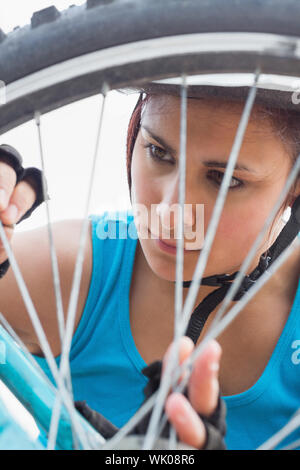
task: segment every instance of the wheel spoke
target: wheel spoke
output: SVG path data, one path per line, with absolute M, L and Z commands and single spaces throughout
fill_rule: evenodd
M 99 147 L 103 122 L 104 111 L 105 107 L 106 95 L 108 90 L 106 85 L 103 90 L 103 95 L 101 95 L 101 104 L 99 122 L 96 140 L 94 155 L 90 174 L 87 199 L 85 206 L 85 211 L 82 226 L 74 273 L 68 309 L 66 327 L 64 339 L 62 346 L 62 351 L 60 363 L 59 373 L 63 381 L 68 380 L 70 365 L 69 356 L 74 328 L 77 305 L 84 259 L 84 252 L 88 233 L 89 225 L 88 213 L 91 199 L 93 184 L 97 161 L 98 161 Z M 61 404 L 61 399 L 58 394 L 55 404 L 53 416 L 53 422 L 51 422 L 50 435 L 50 444 L 51 448 L 55 448 L 55 444 L 59 421 L 59 412 Z M 74 434 L 74 438 L 76 438 L 75 433 Z
M 41 126 L 41 120 L 40 113 L 36 112 L 35 115 L 35 122 L 37 130 L 38 135 L 39 149 L 39 153 L 41 165 L 43 173 L 42 181 L 43 189 L 43 194 L 46 208 L 47 226 L 49 242 L 51 261 L 53 278 L 54 292 L 55 290 L 56 308 L 59 331 L 61 341 L 61 345 L 63 342 L 65 326 L 62 299 L 60 281 L 58 265 L 52 229 L 51 221 L 49 204 L 49 200 L 47 192 L 46 181 L 46 172 L 44 154 L 44 148 L 42 139 Z
M 300 247 L 300 240 L 296 240 L 295 245 L 287 247 L 270 267 L 267 271 L 265 271 L 252 287 L 245 294 L 240 301 L 236 303 L 218 323 L 210 333 L 207 333 L 205 337 L 193 351 L 189 358 L 177 369 L 175 380 L 177 381 L 181 374 L 184 374 L 184 379 L 175 387 L 175 391 L 181 393 L 184 389 L 189 379 L 193 364 L 203 351 L 208 342 L 218 337 L 236 318 L 243 310 L 247 304 L 269 280 L 296 249 Z M 164 416 L 161 425 L 164 425 L 166 421 L 166 416 Z
M 21 294 L 39 342 L 41 348 L 57 386 L 58 390 L 66 407 L 70 413 L 70 417 L 84 447 L 88 448 L 89 446 L 85 436 L 82 430 L 72 402 L 69 398 L 68 392 L 66 390 L 63 382 L 61 378 L 52 352 L 46 336 L 36 311 L 22 275 L 17 262 L 7 239 L 2 222 L 0 220 L 0 238 L 9 260 L 11 267 L 13 271 Z
M 300 408 L 288 422 L 285 426 L 284 426 L 275 434 L 269 439 L 267 441 L 257 448 L 257 450 L 271 450 L 275 448 L 277 446 L 289 435 L 296 429 L 300 426 Z M 297 444 L 299 444 L 299 440 L 298 439 Z
M 19 346 L 26 357 L 30 362 L 39 372 L 51 387 L 53 386 L 49 379 L 43 370 L 34 358 L 34 357 L 29 351 L 27 347 L 23 341 L 21 339 L 1 312 L 0 313 L 0 322 L 4 327 L 16 343 Z
M 205 346 L 210 340 L 215 339 L 226 329 L 250 301 L 269 280 L 294 251 L 300 246 L 300 240 L 296 240 L 295 245 L 287 247 L 283 252 L 270 267 L 256 282 L 232 308 L 222 318 L 210 333 L 206 335 L 199 345 L 195 348 L 186 364 L 192 365 L 196 359 L 202 352 Z M 179 386 L 184 383 L 184 379 Z
M 189 358 L 183 362 L 181 366 L 177 368 L 173 383 L 170 385 L 175 387 L 175 392 L 182 392 L 187 383 L 192 366 L 198 356 L 202 353 L 204 348 L 209 341 L 219 336 L 242 311 L 245 306 L 260 290 L 269 280 L 283 264 L 294 251 L 294 250 L 300 246 L 300 241 L 297 240 L 297 242 L 294 246 L 290 246 L 286 249 L 281 254 L 274 262 L 271 266 L 269 270 L 264 273 L 244 296 L 218 323 L 214 330 L 213 334 L 207 335 L 195 349 Z M 132 431 L 135 426 L 153 407 L 157 399 L 158 391 L 157 391 L 145 402 L 137 412 L 118 432 L 114 437 L 108 440 L 102 448 L 104 450 L 108 450 L 116 448 L 121 440 Z M 166 422 L 166 416 L 164 415 L 160 424 L 160 430 Z M 176 384 L 181 374 L 183 374 L 184 378 L 177 387 Z
M 108 450 L 117 449 L 119 444 L 133 429 L 144 417 L 153 407 L 157 398 L 158 391 L 156 392 L 149 397 L 149 398 L 138 410 L 128 421 L 112 438 L 107 440 L 105 444 L 101 448 L 101 450 Z
M 294 441 L 288 445 L 281 448 L 280 450 L 295 450 L 299 449 L 300 445 L 300 439 L 298 439 Z
M 89 224 L 88 214 L 92 192 L 93 183 L 96 171 L 96 166 L 98 158 L 100 141 L 102 129 L 106 98 L 108 90 L 106 84 L 103 88 L 102 97 L 103 95 L 101 106 L 95 149 L 89 181 L 89 186 L 81 232 L 79 245 L 73 279 L 67 315 L 67 319 L 65 335 L 60 364 L 60 372 L 63 378 L 64 377 L 68 368 L 69 355 L 74 327 L 77 303 L 78 299 L 84 258 L 84 251 L 88 234 Z
M 176 273 L 175 296 L 175 308 L 174 337 L 173 346 L 168 363 L 165 370 L 155 406 L 153 410 L 145 438 L 144 445 L 144 449 L 151 449 L 155 441 L 160 436 L 156 433 L 159 425 L 159 421 L 171 380 L 177 365 L 178 365 L 179 353 L 180 327 L 183 299 L 183 288 L 184 240 L 184 217 L 186 177 L 186 144 L 187 122 L 187 85 L 186 76 L 183 74 L 181 89 L 180 137 L 179 181 L 178 229 L 178 237 L 176 245 L 177 249 L 176 254 Z M 173 448 L 176 441 L 175 432 L 171 426 L 170 435 L 171 444 Z
M 230 183 L 243 138 L 250 116 L 251 111 L 254 103 L 259 75 L 260 71 L 256 71 L 254 84 L 249 93 L 241 119 L 238 129 L 237 134 L 230 156 L 226 171 L 216 204 L 214 213 L 208 229 L 208 234 L 206 238 L 204 246 L 208 245 L 207 249 L 208 253 L 204 262 L 206 262 L 213 239 L 222 210 L 227 191 Z M 171 370 L 169 362 L 163 375 L 158 393 L 158 398 L 155 405 L 157 410 L 154 415 L 154 409 L 152 415 L 144 444 L 144 449 L 149 449 L 153 444 L 155 437 L 163 404 L 167 396 L 172 378 Z M 190 313 L 184 315 L 184 312 L 187 311 L 186 305 L 193 286 L 198 290 L 197 272 L 197 267 L 192 282 L 181 317 L 180 324 L 177 331 L 178 335 L 182 336 L 185 331 Z M 173 381 L 172 386 L 176 386 L 176 382 Z M 205 267 L 205 265 L 202 269 L 201 278 Z M 190 302 L 194 305 L 195 298 Z M 199 259 L 204 256 L 201 252 Z M 179 376 L 177 372 L 176 376 L 178 381 Z M 195 296 L 198 294 L 196 290 Z
M 39 153 L 43 176 L 42 180 L 44 201 L 45 201 L 47 226 L 52 272 L 53 283 L 56 302 L 56 311 L 58 323 L 58 327 L 60 336 L 61 348 L 62 349 L 65 331 L 65 325 L 61 289 L 58 263 L 54 241 L 50 214 L 49 201 L 46 184 L 46 171 L 44 153 L 44 148 L 42 139 L 41 124 L 41 117 L 39 112 L 36 112 L 34 117 L 38 136 L 39 149 Z M 62 403 L 60 398 L 56 396 L 55 404 L 53 410 L 53 414 L 50 425 L 49 435 L 47 447 L 51 450 L 55 448 L 56 437 L 58 426 L 58 420 L 60 416 L 60 408 Z M 67 369 L 65 381 L 66 388 L 69 392 L 71 400 L 73 396 L 70 368 Z M 74 437 L 74 441 L 76 441 L 75 430 L 74 430 L 72 421 L 71 420 L 72 432 Z
M 214 208 L 213 212 L 207 231 L 203 247 L 200 253 L 192 281 L 184 306 L 182 315 L 181 334 L 184 334 L 192 311 L 207 262 L 217 229 L 230 183 L 246 130 L 254 103 L 257 91 L 257 85 L 260 73 L 258 69 L 255 74 L 254 85 L 252 86 L 248 95 L 238 128 L 234 143 L 231 151 L 226 169 Z
M 299 155 L 291 171 L 284 187 L 277 201 L 265 222 L 261 230 L 248 253 L 236 277 L 217 312 L 215 317 L 208 331 L 213 329 L 223 315 L 229 304 L 236 294 L 249 267 L 251 262 L 255 256 L 260 245 L 263 239 L 263 237 L 286 198 L 300 171 L 300 155 Z

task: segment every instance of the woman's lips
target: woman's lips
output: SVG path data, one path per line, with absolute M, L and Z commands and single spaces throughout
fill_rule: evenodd
M 176 241 L 166 241 L 160 238 L 153 234 L 149 231 L 149 235 L 150 234 L 152 239 L 154 238 L 159 248 L 166 252 L 173 254 L 176 254 L 177 249 L 176 246 Z M 184 249 L 184 253 L 189 253 L 197 251 L 199 252 L 201 250 L 190 250 Z

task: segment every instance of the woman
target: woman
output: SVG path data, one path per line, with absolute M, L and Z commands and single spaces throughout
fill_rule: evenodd
M 161 233 L 166 222 L 165 209 L 178 202 L 180 98 L 173 94 L 151 92 L 136 108 L 129 127 L 127 160 L 129 185 L 133 204 L 143 204 L 151 214 L 151 205 L 158 207 L 158 227 L 150 220 L 148 225 L 137 227 L 148 231 L 148 237 L 134 235 L 133 217 L 128 214 L 114 222 L 118 230 L 131 228 L 131 236 L 123 239 L 105 236 L 114 219 L 107 212 L 100 217 L 92 217 L 91 236 L 86 245 L 84 266 L 70 358 L 75 399 L 86 400 L 91 407 L 102 413 L 117 426 L 123 425 L 140 406 L 147 380 L 141 371 L 145 366 L 164 356 L 172 340 L 173 328 L 176 256 L 155 239 L 159 236 L 168 242 L 167 237 Z M 202 421 L 197 414 L 210 415 L 217 405 L 219 386 L 228 408 L 226 441 L 228 448 L 255 448 L 287 421 L 299 404 L 300 391 L 291 359 L 292 345 L 300 334 L 296 312 L 300 309 L 299 279 L 300 251 L 298 246 L 287 261 L 244 309 L 242 313 L 215 342 L 210 343 L 196 364 L 189 385 L 189 402 L 183 395 L 171 394 L 166 404 L 166 410 L 182 441 L 198 448 L 204 447 L 206 436 Z M 225 205 L 204 275 L 208 277 L 217 273 L 232 273 L 238 270 L 281 191 L 298 152 L 296 114 L 274 111 L 258 103 L 253 109 Z M 195 204 L 204 204 L 204 234 L 209 222 L 243 107 L 243 103 L 227 96 L 221 102 L 209 96 L 188 99 L 186 190 L 186 204 L 191 204 L 192 210 L 185 225 L 184 280 L 191 280 L 202 245 L 189 245 L 191 230 L 199 228 Z M 17 235 L 12 240 L 12 245 L 55 356 L 59 356 L 61 349 L 55 313 L 55 301 L 52 289 L 47 232 L 45 228 Z M 29 321 L 10 269 L 0 282 L 1 309 L 43 367 L 47 370 L 37 338 Z M 1 185 L 4 190 L 0 196 L 1 220 L 6 225 L 16 223 L 35 201 L 35 191 L 23 180 L 16 185 L 15 173 L 6 162 L 1 162 Z M 60 269 L 64 312 L 67 308 L 81 225 L 80 221 L 68 221 L 55 224 L 54 236 Z M 300 192 L 299 177 L 262 243 L 248 273 L 257 266 L 260 257 L 272 244 L 284 226 L 282 216 L 286 207 L 293 204 Z M 217 288 L 201 285 L 194 307 Z M 193 344 L 187 337 L 181 343 L 181 360 L 192 352 Z M 175 242 L 176 220 L 171 217 L 169 245 Z M 210 314 L 198 341 L 202 338 L 215 316 L 217 307 Z M 286 380 L 284 388 L 279 377 L 283 374 Z M 2 248 L 0 262 L 7 258 Z M 8 237 L 12 238 L 12 230 L 7 228 Z M 183 289 L 183 301 L 187 295 L 187 289 Z

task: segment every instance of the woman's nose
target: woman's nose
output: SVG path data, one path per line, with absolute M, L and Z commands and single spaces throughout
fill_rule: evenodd
M 165 202 L 159 203 L 156 208 L 156 213 L 158 216 L 160 224 L 163 230 L 172 232 L 174 234 L 179 233 L 179 225 L 183 217 L 184 231 L 188 231 L 192 230 L 195 224 L 195 216 L 192 204 L 185 204 L 182 208 L 178 202 L 170 204 Z

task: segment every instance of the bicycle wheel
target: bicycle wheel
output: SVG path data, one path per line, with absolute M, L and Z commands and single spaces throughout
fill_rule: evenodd
M 71 8 L 61 13 L 54 6 L 33 14 L 31 25 L 1 37 L 0 60 L 1 79 L 6 85 L 7 104 L 2 107 L 0 126 L 1 133 L 32 118 L 36 109 L 43 113 L 68 103 L 99 92 L 104 82 L 113 89 L 125 87 L 139 81 L 151 81 L 176 76 L 180 73 L 192 74 L 219 73 L 251 73 L 260 65 L 262 73 L 299 77 L 299 41 L 298 6 L 295 1 L 290 0 L 283 5 L 279 0 L 270 2 L 256 1 L 256 8 L 248 1 L 238 5 L 236 1 L 230 0 L 225 7 L 222 1 L 203 2 L 172 0 L 150 2 L 144 1 L 104 2 L 100 0 L 89 2 L 85 5 Z
M 193 0 L 137 1 L 102 1 L 90 0 L 84 5 L 59 12 L 54 6 L 33 14 L 31 25 L 1 36 L 0 51 L 0 61 L 1 79 L 6 87 L 6 103 L 1 106 L 0 127 L 1 134 L 35 117 L 38 121 L 40 115 L 86 97 L 113 89 L 136 87 L 142 89 L 151 82 L 171 79 L 187 75 L 190 89 L 196 84 L 195 75 L 202 85 L 206 75 L 214 76 L 215 84 L 217 75 L 222 74 L 233 77 L 237 74 L 249 74 L 250 80 L 247 85 L 252 83 L 255 71 L 259 70 L 261 83 L 257 85 L 256 98 L 265 97 L 264 89 L 277 89 L 277 99 L 286 107 L 295 108 L 292 97 L 298 89 L 300 45 L 300 30 L 298 22 L 300 6 L 295 0 L 288 0 L 284 5 L 278 0 L 267 1 L 257 0 L 254 9 L 253 0 L 247 0 L 242 3 L 231 0 L 227 1 L 225 7 L 223 0 L 197 1 Z M 22 63 L 17 59 L 22 56 Z

